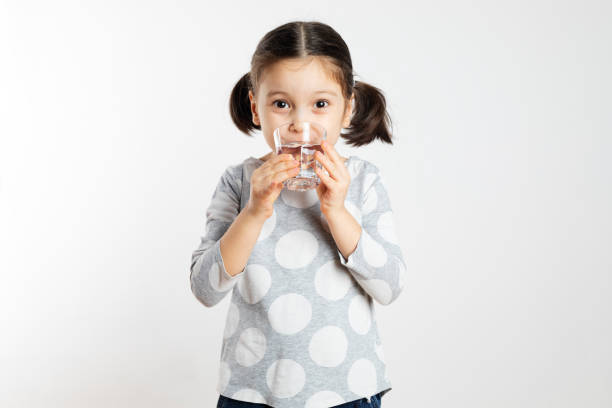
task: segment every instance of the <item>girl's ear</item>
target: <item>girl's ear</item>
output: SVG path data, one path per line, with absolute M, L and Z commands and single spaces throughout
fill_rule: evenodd
M 347 129 L 350 125 L 351 120 L 353 115 L 354 105 L 354 93 L 353 93 L 350 98 L 346 108 L 345 111 L 342 123 L 342 127 Z
M 256 106 L 254 94 L 253 95 L 252 90 L 249 90 L 249 95 L 250 105 L 252 116 L 252 120 L 254 124 L 259 126 L 260 124 L 259 117 L 257 113 L 257 106 Z

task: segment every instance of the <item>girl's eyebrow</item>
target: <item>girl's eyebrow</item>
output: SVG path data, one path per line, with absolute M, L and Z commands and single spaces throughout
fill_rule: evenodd
M 334 96 L 338 96 L 337 93 L 331 90 L 319 90 L 314 92 L 313 91 L 313 95 L 320 94 L 329 94 Z M 288 95 L 289 94 L 283 91 L 271 90 L 273 91 L 271 91 L 267 93 L 267 97 L 269 97 L 273 95 L 278 94 Z

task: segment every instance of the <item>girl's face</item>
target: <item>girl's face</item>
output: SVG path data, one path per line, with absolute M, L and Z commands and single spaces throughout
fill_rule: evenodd
M 263 71 L 257 95 L 249 91 L 253 121 L 256 125 L 260 125 L 263 134 L 268 145 L 274 152 L 273 130 L 286 122 L 311 121 L 320 124 L 327 130 L 326 140 L 333 145 L 337 142 L 341 129 L 349 127 L 353 104 L 353 97 L 346 104 L 339 84 L 328 73 L 322 59 L 315 57 L 285 59 L 277 62 Z

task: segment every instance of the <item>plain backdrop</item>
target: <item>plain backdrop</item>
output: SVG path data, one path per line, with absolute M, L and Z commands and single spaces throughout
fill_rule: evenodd
M 349 46 L 356 75 L 384 91 L 393 122 L 394 144 L 349 148 L 340 141 L 335 148 L 345 155 L 356 154 L 376 164 L 385 175 L 409 275 L 404 292 L 392 305 L 375 307 L 393 389 L 383 400 L 384 408 L 612 407 L 612 193 L 612 90 L 611 3 L 606 1 L 475 1 L 371 2 L 337 1 L 279 2 L 125 1 L 0 1 L 0 407 L 212 407 L 216 402 L 217 371 L 229 296 L 213 308 L 205 308 L 190 292 L 189 265 L 205 224 L 205 212 L 220 174 L 227 166 L 269 151 L 260 134 L 250 138 L 235 129 L 228 112 L 228 97 L 236 81 L 249 70 L 250 58 L 262 35 L 291 20 L 317 20 L 334 26 Z

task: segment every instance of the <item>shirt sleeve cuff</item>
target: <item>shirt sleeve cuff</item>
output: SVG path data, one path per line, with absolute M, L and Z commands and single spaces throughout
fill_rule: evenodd
M 367 267 L 361 267 L 365 265 L 363 257 L 363 229 L 362 231 L 356 247 L 346 260 L 338 248 L 337 250 L 338 256 L 342 265 L 350 269 L 354 273 L 358 275 L 362 278 L 367 278 L 371 273 Z M 368 275 L 364 275 L 364 271 L 369 271 Z
M 221 272 L 222 276 L 221 278 L 225 281 L 234 281 L 240 278 L 244 273 L 246 269 L 246 265 L 242 271 L 237 274 L 233 276 L 229 274 L 224 263 L 221 253 L 220 248 L 220 239 L 216 241 L 214 251 L 215 251 L 217 260 L 221 266 Z

